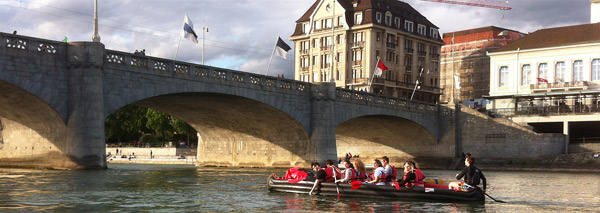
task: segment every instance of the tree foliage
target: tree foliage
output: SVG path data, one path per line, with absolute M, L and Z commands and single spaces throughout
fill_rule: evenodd
M 183 138 L 190 139 L 188 142 L 196 140 L 196 131 L 188 124 L 180 119 L 153 109 L 131 105 L 128 105 L 118 110 L 109 116 L 105 122 L 105 126 L 106 142 L 114 144 L 122 143 L 127 144 L 133 144 L 132 142 L 140 141 L 144 144 L 148 143 L 154 145 L 159 145 L 164 142 L 181 140 Z M 180 135 L 185 135 L 184 138 Z

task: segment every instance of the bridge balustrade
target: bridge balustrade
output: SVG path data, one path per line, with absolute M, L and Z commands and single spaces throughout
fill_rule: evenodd
M 308 82 L 290 80 L 243 72 L 220 68 L 194 64 L 171 60 L 162 59 L 148 56 L 134 54 L 111 50 L 106 50 L 104 58 L 105 60 L 105 66 L 117 69 L 128 69 L 140 72 L 168 76 L 178 78 L 201 81 L 205 81 L 223 84 L 234 84 L 237 86 L 243 86 L 285 92 L 290 92 L 307 93 Z
M 442 113 L 448 115 L 452 113 L 450 109 L 446 108 L 441 108 L 437 105 L 424 102 L 407 100 L 408 99 L 397 98 L 359 91 L 342 88 L 336 88 L 336 99 L 342 101 L 366 105 L 377 106 L 398 109 L 403 109 L 412 111 L 429 112 L 435 112 L 442 109 Z
M 44 54 L 47 56 L 66 56 L 66 49 L 67 43 L 36 38 L 18 35 L 8 34 L 4 33 L 0 33 L 0 44 L 2 48 L 8 50 L 6 51 L 13 50 L 27 52 L 34 52 Z

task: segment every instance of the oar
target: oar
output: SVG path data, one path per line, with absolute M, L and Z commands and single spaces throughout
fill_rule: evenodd
M 336 172 L 333 166 L 331 167 L 333 174 L 334 180 L 334 184 L 335 182 L 338 198 L 338 200 L 341 196 L 340 195 L 337 179 L 336 174 Z
M 498 200 L 492 197 L 486 193 L 484 191 L 484 194 L 496 202 L 505 203 L 507 202 L 500 200 Z

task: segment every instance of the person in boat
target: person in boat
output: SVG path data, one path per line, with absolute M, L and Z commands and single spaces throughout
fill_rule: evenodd
M 384 167 L 384 171 L 386 175 L 386 182 L 390 183 L 395 181 L 396 180 L 397 172 L 396 167 L 392 165 L 389 163 L 389 159 L 387 156 L 383 156 L 381 160 L 383 167 Z
M 317 173 L 314 176 L 315 179 L 314 184 L 310 192 L 309 191 L 309 195 L 313 195 L 314 190 L 315 190 L 320 183 L 325 181 L 327 177 L 327 173 L 326 173 L 325 169 L 322 168 L 318 162 L 313 162 L 311 165 L 312 169 Z
M 402 178 L 398 179 L 396 184 L 395 185 L 398 189 L 401 187 L 411 188 L 416 186 L 420 186 L 423 187 L 425 183 L 423 180 L 425 177 L 421 171 L 421 170 L 417 168 L 415 163 L 412 161 L 407 161 L 404 165 L 404 175 Z
M 343 172 L 343 178 L 341 179 L 337 179 L 336 183 L 337 182 L 348 183 L 356 179 L 356 175 L 357 173 L 355 169 L 353 164 L 351 163 L 349 159 L 347 159 L 343 161 L 345 169 Z M 339 171 L 339 168 L 338 169 Z
M 474 157 L 467 155 L 465 162 L 465 167 L 462 172 L 456 175 L 457 181 L 464 177 L 464 182 L 451 182 L 449 185 L 449 189 L 453 189 L 457 191 L 467 191 L 471 190 L 481 182 L 483 183 L 483 191 L 485 194 L 486 188 L 486 179 L 482 172 L 478 168 L 473 165 L 475 161 Z
M 341 170 L 336 166 L 335 166 L 332 160 L 327 160 L 326 162 L 326 166 L 325 170 L 327 174 L 326 182 L 333 182 L 338 179 L 341 179 L 341 172 L 338 172 Z M 335 178 L 334 176 L 335 174 Z
M 355 168 L 357 174 L 356 176 L 356 180 L 363 182 L 367 179 L 366 168 L 364 164 L 361 160 L 357 158 L 354 162 Z
M 379 159 L 375 159 L 373 162 L 373 165 L 374 169 L 373 173 L 369 175 L 369 178 L 372 180 L 365 182 L 367 183 L 379 185 L 385 185 L 386 181 L 386 175 L 384 171 L 384 169 L 380 160 Z

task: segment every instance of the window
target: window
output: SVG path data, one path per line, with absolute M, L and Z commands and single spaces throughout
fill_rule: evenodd
M 343 60 L 343 54 L 340 52 L 335 53 L 337 54 L 336 58 L 338 59 L 335 61 L 339 62 L 342 62 Z
M 412 70 L 412 56 L 408 55 L 406 55 L 405 58 L 404 62 L 405 68 L 405 72 L 411 72 Z
M 538 68 L 538 73 L 539 71 L 538 77 L 542 79 L 540 79 L 538 80 L 538 83 L 542 82 L 539 80 L 543 79 L 545 80 L 549 79 L 547 77 L 548 67 L 547 63 L 541 63 Z
M 343 34 L 339 34 L 338 36 L 337 34 L 337 44 L 343 44 L 344 42 L 344 36 Z
M 361 61 L 362 59 L 362 51 L 359 49 L 353 49 L 352 54 L 352 60 L 355 61 Z
M 380 12 L 376 12 L 376 21 L 377 23 L 381 23 L 382 15 Z
M 319 30 L 320 28 L 320 26 L 319 21 L 314 21 L 313 24 L 315 30 Z
M 308 23 L 303 23 L 302 26 L 302 33 L 306 33 L 305 34 L 309 32 L 310 31 L 310 27 Z
M 439 37 L 439 33 L 438 29 L 432 28 L 430 28 L 430 34 L 431 38 L 437 39 Z
M 313 65 L 318 65 L 318 63 L 317 56 L 315 55 L 312 56 Z
M 324 19 L 322 20 L 321 21 L 321 26 L 322 24 L 321 28 L 324 29 L 330 29 L 332 26 L 332 19 Z
M 498 86 L 503 87 L 508 86 L 508 81 L 509 71 L 507 66 L 502 66 L 500 69 L 499 83 L 500 85 Z
M 301 50 L 309 50 L 310 48 L 310 41 L 302 41 L 301 44 Z
M 418 34 L 422 35 L 426 35 L 426 26 L 424 25 L 418 24 L 418 28 L 417 30 Z
M 404 76 L 404 83 L 412 83 L 412 78 L 411 74 L 407 73 L 405 73 Z
M 319 76 L 319 73 L 315 73 L 317 72 L 313 73 L 313 82 L 319 82 L 319 78 L 318 80 Z
M 385 25 L 390 26 L 392 26 L 392 14 L 390 12 L 386 12 L 385 19 Z
M 412 40 L 405 39 L 405 50 L 408 52 L 412 53 L 413 50 L 412 45 Z
M 318 48 L 318 39 L 317 38 L 313 38 L 313 48 Z
M 435 75 L 438 73 L 439 69 L 439 62 L 435 61 L 430 61 L 430 65 L 429 69 L 432 73 L 430 74 Z
M 361 24 L 362 22 L 362 12 L 357 12 L 359 13 L 355 13 L 354 16 L 354 24 Z
M 565 82 L 564 77 L 566 67 L 565 62 L 557 62 L 555 66 L 555 82 Z
M 342 78 L 341 74 L 339 70 L 336 70 L 336 80 L 341 80 Z
M 395 19 L 395 24 L 396 28 L 400 29 L 401 27 L 401 19 L 397 17 Z
M 381 33 L 380 32 L 376 32 L 376 40 L 379 41 L 381 40 Z
M 600 59 L 594 59 L 592 62 L 591 70 L 592 74 L 591 72 L 592 77 L 592 81 L 596 81 L 600 80 Z
M 308 67 L 310 66 L 309 59 L 308 57 L 302 57 L 301 60 L 301 67 Z
M 531 81 L 531 66 L 528 64 L 522 66 L 522 82 L 521 80 L 522 85 L 529 85 Z
M 573 64 L 573 81 L 576 82 L 583 81 L 583 61 L 581 60 L 576 60 Z
M 339 27 L 343 26 L 344 21 L 342 16 L 338 16 L 337 21 L 337 26 L 341 26 Z
M 404 26 L 405 30 L 407 30 L 409 32 L 413 32 L 413 22 L 409 21 L 405 21 Z
M 321 54 L 321 68 L 329 68 L 331 64 L 331 59 L 330 54 Z
M 357 33 L 353 33 L 353 42 L 355 43 L 363 41 L 363 32 L 355 32 Z

